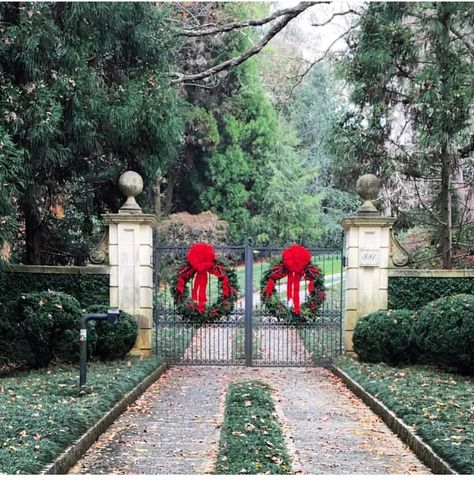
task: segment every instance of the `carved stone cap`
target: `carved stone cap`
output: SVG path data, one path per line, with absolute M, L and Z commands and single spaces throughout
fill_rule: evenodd
M 397 217 L 389 217 L 377 216 L 377 215 L 369 217 L 365 216 L 361 216 L 359 215 L 342 219 L 341 223 L 344 228 L 347 229 L 350 227 L 368 226 L 379 227 L 392 227 L 397 220 Z
M 113 214 L 107 213 L 109 214 L 101 214 L 106 223 L 110 224 L 129 223 L 147 224 L 155 228 L 158 226 L 158 221 L 157 217 L 153 214 L 133 213 L 125 213 Z

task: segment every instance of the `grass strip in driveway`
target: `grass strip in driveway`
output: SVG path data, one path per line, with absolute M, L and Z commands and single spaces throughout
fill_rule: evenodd
M 258 381 L 247 381 L 230 385 L 226 397 L 226 405 L 223 428 L 222 426 L 215 474 L 280 474 L 291 474 L 291 465 L 269 387 Z
M 474 378 L 445 372 L 425 366 L 392 367 L 386 364 L 365 364 L 344 355 L 337 363 L 342 370 L 395 413 L 400 418 L 458 473 L 465 474 L 474 474 Z
M 88 364 L 88 393 L 80 395 L 78 383 L 78 367 L 69 365 L 51 366 L 45 369 L 20 373 L 0 379 L 0 474 L 37 474 L 101 418 L 118 401 L 162 363 L 156 359 L 130 359 L 130 367 L 126 361 L 97 362 Z

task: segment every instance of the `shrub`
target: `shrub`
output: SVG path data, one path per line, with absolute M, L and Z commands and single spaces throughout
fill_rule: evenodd
M 370 314 L 364 317 L 359 320 L 354 331 L 353 339 L 354 349 L 360 360 L 367 362 L 387 362 L 394 365 L 405 363 L 415 362 L 417 353 L 412 334 L 413 325 L 416 317 L 413 311 L 403 310 L 398 310 L 378 311 Z
M 8 372 L 12 369 L 29 365 L 32 353 L 29 342 L 27 341 L 20 335 L 18 325 L 17 325 L 6 319 L 0 319 L 0 375 L 3 371 Z
M 138 328 L 135 319 L 129 314 L 122 311 L 117 321 L 113 323 L 108 321 L 100 321 L 96 322 L 95 329 L 97 336 L 97 341 L 94 354 L 102 360 L 116 359 L 123 358 L 133 347 L 138 335 Z M 108 307 L 106 306 L 97 305 L 89 308 L 87 312 L 96 313 L 107 313 Z
M 419 313 L 419 317 L 414 329 L 414 333 L 417 345 L 420 349 L 426 361 L 437 365 L 446 366 L 462 372 L 474 373 L 474 295 L 460 294 L 440 298 L 423 307 Z
M 55 358 L 67 361 L 77 360 L 79 355 L 79 327 L 82 314 L 78 301 L 69 295 L 59 292 L 46 291 L 44 292 L 23 294 L 18 300 L 15 313 L 16 322 L 13 326 L 13 336 L 18 345 L 27 345 L 31 351 L 30 363 L 35 368 L 47 366 Z
M 228 223 L 222 220 L 215 214 L 209 211 L 206 211 L 199 214 L 190 214 L 187 212 L 183 212 L 172 214 L 160 222 L 158 229 L 158 236 L 160 241 L 169 244 L 187 245 L 197 241 L 207 242 L 216 245 L 222 245 L 226 243 L 228 238 Z

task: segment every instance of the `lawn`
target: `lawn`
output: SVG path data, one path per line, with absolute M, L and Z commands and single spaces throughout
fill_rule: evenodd
M 386 364 L 365 364 L 343 355 L 337 364 L 369 392 L 380 400 L 408 425 L 447 462 L 458 472 L 464 474 L 474 474 L 474 378 L 440 371 L 426 366 L 415 366 L 393 367 Z
M 257 381 L 248 381 L 230 385 L 226 398 L 226 407 L 223 426 L 221 432 L 216 468 L 216 474 L 287 474 L 291 473 L 290 461 L 284 441 L 282 430 L 278 421 L 270 391 L 266 385 Z
M 0 379 L 0 474 L 38 474 L 42 468 L 53 460 L 93 425 L 127 393 L 162 363 L 156 359 L 132 359 L 123 361 L 88 363 L 88 378 L 87 385 L 89 393 L 79 394 L 78 366 L 64 365 L 52 366 L 37 371 L 19 372 L 14 375 Z
M 324 275 L 327 277 L 341 272 L 341 259 L 339 255 L 334 256 L 328 255 L 322 255 L 318 256 L 313 256 L 312 263 L 318 266 Z M 259 261 L 255 261 L 253 267 L 253 291 L 260 291 L 260 283 L 263 275 L 270 267 L 270 261 L 266 260 L 261 260 Z M 240 265 L 237 269 L 237 278 L 240 289 L 245 289 L 245 267 Z M 282 284 L 286 282 L 286 278 L 281 280 Z
M 183 323 L 168 324 L 160 322 L 158 325 L 154 325 L 153 331 L 154 333 L 154 345 L 155 355 L 167 362 L 178 362 L 183 355 L 191 340 L 195 332 L 196 327 L 192 325 L 187 325 Z

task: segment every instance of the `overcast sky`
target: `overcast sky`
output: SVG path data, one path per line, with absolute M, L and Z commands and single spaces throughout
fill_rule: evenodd
M 344 16 L 335 17 L 330 24 L 323 27 L 314 27 L 313 24 L 317 23 L 321 23 L 328 19 L 336 12 L 344 12 L 350 8 L 357 9 L 365 2 L 357 1 L 352 2 L 340 1 L 335 1 L 329 4 L 314 5 L 301 14 L 286 27 L 293 35 L 296 28 L 299 32 L 297 43 L 302 49 L 302 54 L 307 61 L 313 61 L 322 55 L 331 44 L 333 42 L 346 31 L 353 21 L 355 16 L 351 14 Z M 286 0 L 284 1 L 272 2 L 272 10 L 278 10 L 296 5 L 300 1 Z M 341 38 L 331 49 L 331 51 L 342 50 L 346 47 L 346 43 Z M 287 40 L 289 32 L 284 36 Z

